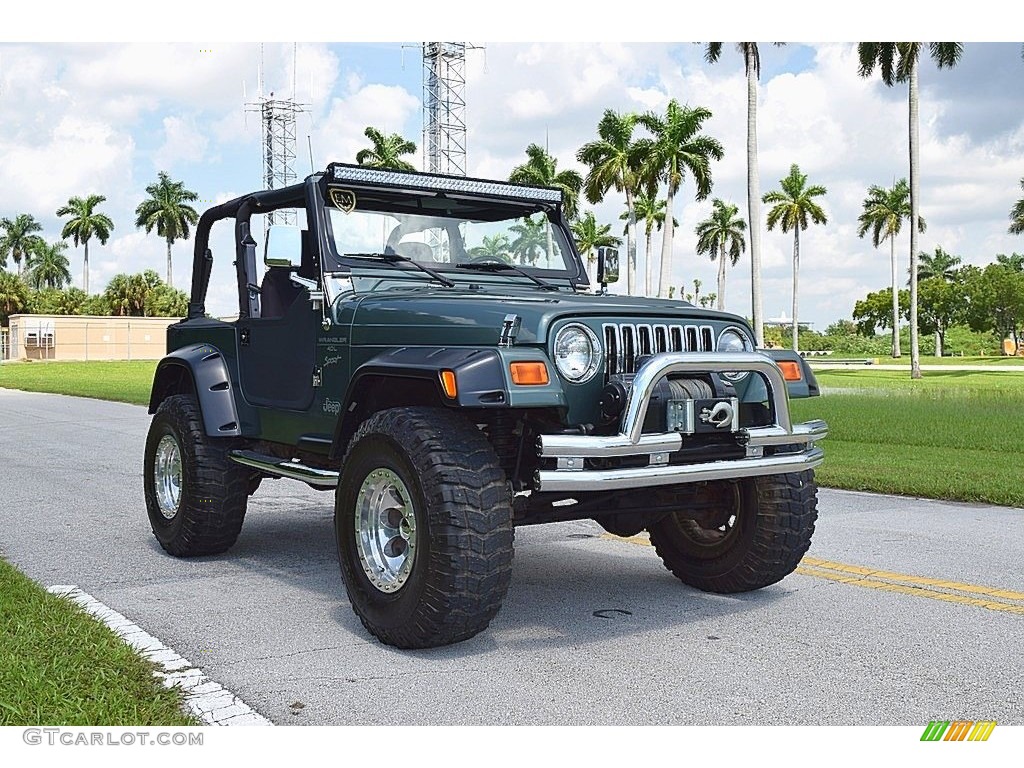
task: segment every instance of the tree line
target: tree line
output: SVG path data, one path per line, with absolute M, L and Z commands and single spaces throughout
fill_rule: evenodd
M 146 187 L 147 196 L 136 208 L 136 227 L 164 238 L 167 249 L 165 282 L 151 269 L 135 275 L 117 274 L 101 293 L 93 295 L 89 290 L 89 244 L 94 239 L 105 246 L 115 227 L 111 217 L 97 209 L 108 199 L 99 193 L 72 197 L 54 213 L 65 220 L 59 241 L 48 242 L 39 234 L 43 228 L 32 214 L 21 213 L 11 218 L 0 218 L 0 323 L 16 313 L 175 316 L 184 316 L 187 310 L 187 296 L 173 288 L 172 246 L 176 240 L 189 238 L 190 228 L 198 222 L 199 213 L 189 204 L 199 199 L 197 193 L 186 188 L 183 182 L 172 180 L 166 172 L 160 171 L 156 182 Z M 83 269 L 82 288 L 72 287 L 67 239 L 83 249 Z M 8 259 L 13 263 L 15 272 L 7 272 Z

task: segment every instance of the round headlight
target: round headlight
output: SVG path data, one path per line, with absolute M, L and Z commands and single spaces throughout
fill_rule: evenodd
M 727 328 L 719 335 L 717 345 L 717 351 L 730 353 L 735 352 L 753 351 L 754 347 L 752 342 L 747 335 L 738 329 L 733 327 Z M 748 372 L 728 372 L 722 374 L 726 379 L 737 382 L 748 376 Z
M 583 383 L 590 380 L 597 373 L 601 360 L 601 351 L 596 334 L 584 325 L 571 324 L 562 328 L 556 336 L 554 344 L 554 361 L 559 374 L 568 381 L 574 383 Z

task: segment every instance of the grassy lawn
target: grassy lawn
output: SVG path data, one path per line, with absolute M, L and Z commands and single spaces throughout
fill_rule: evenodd
M 0 365 L 0 387 L 50 393 L 55 393 L 141 404 L 148 404 L 154 372 L 158 361 L 71 361 L 67 362 L 11 362 Z
M 182 712 L 180 692 L 165 688 L 152 674 L 153 668 L 106 627 L 73 604 L 51 594 L 0 559 L 0 726 L 55 725 L 99 725 L 120 726 L 139 725 L 182 726 L 199 724 Z
M 988 356 L 965 357 L 951 356 L 938 357 L 930 356 L 921 356 L 920 361 L 921 365 L 938 366 L 1021 366 L 1024 372 L 1024 357 L 1016 356 L 1003 356 L 992 355 Z M 866 359 L 875 360 L 878 365 L 897 365 L 904 366 L 909 370 L 911 364 L 909 354 L 905 354 L 900 358 L 895 359 L 889 356 L 873 356 L 841 355 L 814 357 L 807 358 L 813 367 L 814 363 L 828 364 L 834 356 L 836 360 L 849 359 L 861 360 Z
M 913 381 L 903 372 L 860 370 L 821 371 L 817 376 L 826 393 L 821 398 L 793 401 L 794 419 L 824 418 L 830 425 L 830 436 L 825 442 L 826 460 L 817 472 L 822 486 L 968 501 L 976 501 L 1024 507 L 1024 450 L 1018 437 L 1024 430 L 1024 376 L 1015 373 L 939 371 L 926 373 L 921 380 Z

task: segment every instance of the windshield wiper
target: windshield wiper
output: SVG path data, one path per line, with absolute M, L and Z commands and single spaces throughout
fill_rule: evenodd
M 558 287 L 541 279 L 534 275 L 515 265 L 502 262 L 470 262 L 456 264 L 456 268 L 486 272 L 496 272 L 511 271 L 526 277 L 544 290 L 550 290 L 559 291 Z
M 389 264 L 400 263 L 408 263 L 423 272 L 427 274 L 439 282 L 444 286 L 450 288 L 455 287 L 455 283 L 445 277 L 435 270 L 428 267 L 412 259 L 396 253 L 346 253 L 342 256 L 349 257 L 370 258 L 377 259 Z

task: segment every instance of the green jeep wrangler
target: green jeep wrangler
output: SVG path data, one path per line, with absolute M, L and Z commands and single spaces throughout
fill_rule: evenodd
M 154 415 L 145 448 L 144 479 L 147 513 L 159 544 L 172 555 L 186 557 L 224 553 L 237 540 L 250 496 L 264 478 L 289 478 L 335 493 L 334 527 L 341 570 L 351 605 L 368 631 L 385 643 L 408 649 L 459 642 L 484 630 L 499 609 L 511 578 L 514 526 L 591 518 L 613 534 L 630 537 L 646 529 L 660 558 L 682 582 L 702 590 L 731 593 L 762 588 L 791 574 L 809 545 L 816 517 L 815 467 L 821 462 L 825 422 L 791 423 L 788 398 L 818 395 L 817 381 L 798 354 L 757 352 L 744 319 L 675 301 L 608 295 L 606 285 L 617 278 L 617 251 L 601 250 L 596 293 L 570 235 L 560 190 L 499 182 L 333 164 L 292 187 L 249 194 L 205 211 L 197 225 L 189 316 L 168 329 L 168 353 L 157 368 L 148 411 Z M 205 301 L 212 267 L 210 227 L 222 219 L 233 224 L 239 315 L 232 323 L 206 317 Z M 288 209 L 300 225 L 272 223 Z

